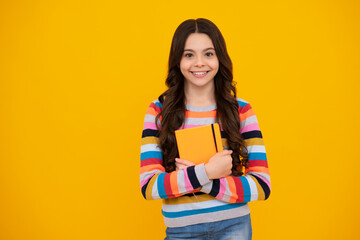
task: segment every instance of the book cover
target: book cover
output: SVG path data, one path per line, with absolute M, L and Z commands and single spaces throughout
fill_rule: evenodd
M 180 158 L 188 160 L 196 164 L 205 163 L 214 155 L 218 152 L 223 151 L 223 147 L 221 137 L 220 129 L 218 123 L 207 125 L 192 128 L 177 130 L 175 131 L 175 135 Z

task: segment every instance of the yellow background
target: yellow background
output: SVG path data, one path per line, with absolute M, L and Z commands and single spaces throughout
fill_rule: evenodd
M 272 182 L 272 193 L 267 201 L 250 203 L 254 240 L 269 239 L 360 239 L 359 172 L 360 46 L 360 1 L 277 1 L 186 1 L 1 1 L 0 6 L 0 234 L 0 240 L 143 239 L 163 239 L 165 229 L 160 211 L 161 201 L 145 201 L 141 195 L 139 183 L 140 139 L 146 107 L 165 89 L 164 83 L 171 38 L 177 26 L 187 18 L 205 17 L 213 21 L 223 33 L 234 65 L 234 77 L 237 82 L 238 96 L 250 102 L 257 115 L 266 146 Z

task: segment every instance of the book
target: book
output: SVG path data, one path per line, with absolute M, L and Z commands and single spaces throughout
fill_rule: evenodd
M 176 130 L 175 135 L 180 158 L 188 160 L 196 164 L 205 163 L 213 156 L 218 152 L 223 151 L 223 147 L 219 125 L 218 123 L 217 123 L 196 127 L 185 129 Z

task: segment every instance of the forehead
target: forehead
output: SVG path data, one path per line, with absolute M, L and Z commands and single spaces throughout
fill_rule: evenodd
M 185 43 L 184 49 L 190 49 L 195 51 L 200 50 L 202 50 L 208 48 L 214 48 L 212 41 L 208 35 L 203 33 L 193 33 L 189 35 Z

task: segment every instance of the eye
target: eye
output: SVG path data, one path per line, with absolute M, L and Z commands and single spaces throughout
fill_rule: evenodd
M 187 53 L 183 56 L 187 57 L 191 57 L 193 55 L 191 53 Z
M 215 54 L 211 52 L 207 52 L 205 55 L 209 57 L 214 55 Z

